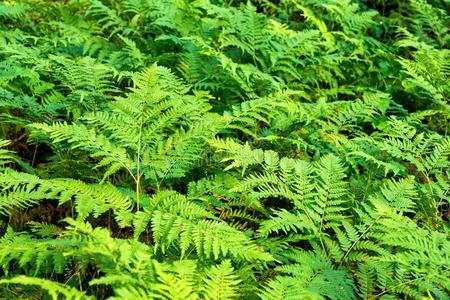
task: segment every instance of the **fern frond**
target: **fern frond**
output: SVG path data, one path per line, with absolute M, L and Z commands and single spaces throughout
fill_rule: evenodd
M 30 8 L 26 4 L 14 3 L 10 3 L 6 2 L 6 3 L 0 5 L 0 16 L 5 18 L 16 19 L 22 17 Z
M 0 284 L 16 285 L 27 286 L 37 286 L 42 289 L 46 291 L 52 298 L 54 300 L 60 299 L 60 295 L 66 298 L 64 299 L 81 300 L 94 299 L 93 297 L 89 296 L 82 292 L 78 291 L 78 289 L 68 287 L 65 285 L 52 281 L 40 278 L 23 276 L 17 276 L 13 278 L 9 279 L 1 279 Z
M 184 256 L 188 249 L 193 246 L 198 255 L 208 258 L 218 259 L 220 255 L 226 256 L 230 255 L 236 259 L 270 261 L 272 256 L 259 250 L 257 246 L 243 233 L 221 222 L 206 220 L 200 220 L 195 223 L 185 218 L 168 213 L 164 213 L 156 211 L 151 219 L 153 235 L 155 240 L 155 249 L 159 249 L 163 252 L 169 247 L 173 245 L 175 241 L 178 241 L 181 252 L 181 256 Z
M 205 271 L 206 275 L 204 289 L 207 299 L 216 299 L 214 300 L 229 299 L 236 298 L 239 294 L 239 285 L 241 281 L 238 276 L 235 275 L 230 261 L 226 260 L 222 261 L 220 265 L 214 266 Z
M 68 179 L 49 179 L 45 180 L 33 175 L 30 175 L 9 170 L 0 174 L 0 186 L 2 190 L 2 200 L 0 206 L 0 210 L 2 214 L 9 214 L 11 209 L 15 207 L 20 208 L 25 208 L 48 199 L 58 199 L 60 204 L 64 203 L 71 200 L 75 201 L 77 216 L 80 220 L 84 220 L 91 213 L 96 217 L 110 209 L 116 212 L 118 217 L 125 215 L 130 212 L 132 204 L 130 198 L 113 186 L 109 184 L 98 185 L 98 184 L 89 185 L 80 181 Z
M 338 158 L 332 155 L 328 155 L 320 159 L 316 167 L 316 171 L 318 176 L 318 181 L 315 186 L 317 191 L 317 195 L 315 199 L 315 203 L 311 205 L 317 216 L 313 217 L 320 223 L 320 229 L 323 229 L 334 224 L 338 224 L 346 218 L 343 214 L 347 209 L 346 204 L 350 199 L 347 198 L 347 183 L 342 180 L 346 177 L 345 172 L 346 170 Z

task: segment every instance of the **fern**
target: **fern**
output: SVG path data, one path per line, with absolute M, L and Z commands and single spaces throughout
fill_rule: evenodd
M 130 211 L 131 205 L 131 200 L 128 196 L 109 184 L 99 185 L 89 185 L 76 180 L 64 179 L 54 179 L 44 180 L 32 175 L 10 171 L 6 171 L 0 174 L 0 183 L 2 187 L 2 200 L 0 206 L 0 210 L 1 214 L 9 214 L 12 208 L 26 208 L 50 199 L 58 199 L 60 204 L 74 200 L 78 218 L 81 220 L 85 219 L 91 213 L 95 216 L 99 216 L 110 209 L 116 212 L 118 218 L 126 216 Z
M 139 193 L 142 177 L 152 181 L 158 186 L 162 184 L 164 180 L 183 176 L 186 172 L 198 158 L 201 148 L 202 137 L 211 129 L 205 128 L 200 118 L 206 113 L 208 106 L 205 102 L 207 98 L 202 93 L 193 96 L 185 95 L 186 87 L 181 83 L 165 68 L 153 66 L 142 73 L 136 80 L 136 89 L 126 98 L 120 98 L 109 104 L 110 112 L 102 112 L 90 114 L 83 117 L 85 124 L 33 124 L 35 128 L 48 135 L 57 143 L 66 142 L 70 144 L 73 149 L 80 148 L 99 160 L 97 167 L 107 167 L 104 175 L 104 179 L 122 170 L 126 170 L 135 182 Z M 165 139 L 162 133 L 168 131 L 172 133 Z M 182 126 L 187 126 L 188 131 Z
M 213 257 L 218 260 L 220 254 L 225 255 L 229 254 L 237 258 L 248 260 L 258 259 L 263 261 L 270 260 L 270 255 L 263 253 L 258 250 L 257 246 L 250 242 L 244 234 L 226 225 L 216 221 L 199 221 L 194 225 L 186 219 L 169 214 L 163 214 L 157 211 L 152 218 L 152 227 L 157 249 L 159 248 L 164 252 L 165 248 L 171 245 L 175 240 L 179 240 L 181 253 L 182 257 L 192 245 L 198 254 L 207 258 Z
M 238 294 L 238 285 L 240 281 L 237 276 L 233 274 L 233 269 L 229 261 L 224 261 L 218 266 L 211 267 L 206 273 L 207 279 L 205 279 L 205 291 L 208 299 L 226 299 L 235 298 Z
M 5 149 L 0 149 L 0 166 L 2 166 L 11 163 L 16 160 L 16 158 L 12 152 Z M 3 148 L 9 145 L 10 143 L 9 141 L 5 140 L 0 140 L 0 148 Z
M 31 285 L 38 286 L 42 289 L 46 290 L 53 299 L 58 299 L 60 295 L 64 296 L 67 299 L 71 299 L 75 300 L 80 299 L 80 300 L 87 299 L 94 299 L 88 296 L 74 288 L 68 288 L 61 284 L 55 283 L 55 282 L 43 279 L 24 276 L 19 276 L 9 279 L 1 279 L 0 284 L 18 284 L 24 286 Z
M 333 269 L 330 261 L 320 256 L 320 254 L 296 252 L 291 254 L 291 258 L 295 263 L 277 268 L 280 272 L 286 274 L 277 277 L 269 283 L 261 295 L 263 299 L 296 299 L 300 298 L 311 299 L 339 299 L 343 297 L 347 299 L 355 299 L 353 282 L 347 276 L 344 271 L 334 270 Z M 305 270 L 304 266 L 308 266 Z
M 0 270 L 0 298 L 141 299 L 449 299 L 450 288 L 448 231 L 449 207 L 449 34 L 448 2 L 437 0 L 303 0 L 238 0 L 154 1 L 132 0 L 80 0 L 76 1 L 6 0 L 0 3 Z

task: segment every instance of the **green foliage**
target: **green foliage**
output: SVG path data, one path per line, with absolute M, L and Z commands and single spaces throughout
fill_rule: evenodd
M 34 285 L 38 286 L 42 289 L 47 291 L 52 298 L 57 300 L 61 294 L 66 299 L 80 300 L 89 299 L 93 299 L 92 297 L 88 297 L 83 293 L 74 288 L 69 288 L 61 284 L 51 281 L 43 279 L 25 276 L 21 275 L 23 276 L 18 276 L 11 279 L 4 279 L 0 281 L 0 284 L 17 284 L 26 286 L 30 285 Z
M 346 272 L 333 269 L 332 264 L 327 258 L 317 253 L 294 252 L 289 255 L 290 260 L 294 263 L 276 268 L 280 273 L 284 274 L 269 282 L 268 285 L 262 293 L 261 298 L 266 299 L 353 299 L 355 298 L 354 292 L 355 288 L 352 281 L 348 278 Z
M 450 94 L 449 1 L 429 0 L 388 1 L 380 0 L 235 0 L 155 1 L 133 0 L 0 0 L 0 274 L 0 299 L 444 299 L 450 299 L 449 225 L 450 211 Z

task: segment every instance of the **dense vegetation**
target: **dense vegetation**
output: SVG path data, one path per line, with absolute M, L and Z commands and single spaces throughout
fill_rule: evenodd
M 450 67 L 449 0 L 253 0 L 0 0 L 0 298 L 12 299 L 450 299 L 450 244 L 449 237 L 450 161 Z

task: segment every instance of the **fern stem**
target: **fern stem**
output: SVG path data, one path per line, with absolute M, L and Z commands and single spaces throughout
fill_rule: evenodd
M 136 184 L 136 197 L 137 211 L 139 211 L 140 207 L 140 195 L 141 175 L 142 177 L 140 164 L 141 162 L 141 143 L 142 135 L 143 119 L 141 114 L 140 119 L 138 140 L 137 151 L 137 165 Z M 145 110 L 142 106 L 141 111 Z
M 340 268 L 342 264 L 348 256 L 353 248 L 359 241 L 377 222 L 381 217 L 381 216 L 377 217 L 372 224 L 370 224 L 352 244 L 348 250 L 346 252 L 339 265 Z
M 370 300 L 375 299 L 376 299 L 381 296 L 391 291 L 395 288 L 405 285 L 406 285 L 415 281 L 417 281 L 422 279 L 426 277 L 426 275 L 424 275 L 417 278 L 413 279 L 412 279 L 408 281 L 402 282 L 389 288 L 385 288 L 387 289 L 377 294 L 370 298 L 369 298 Z M 430 292 L 427 289 L 428 293 Z
M 139 211 L 140 207 L 140 184 L 141 174 L 138 172 L 136 175 L 136 199 L 137 207 L 137 211 Z
M 33 154 L 31 165 L 31 167 L 34 167 L 35 162 L 37 153 L 38 145 L 37 143 L 35 146 L 35 148 Z

